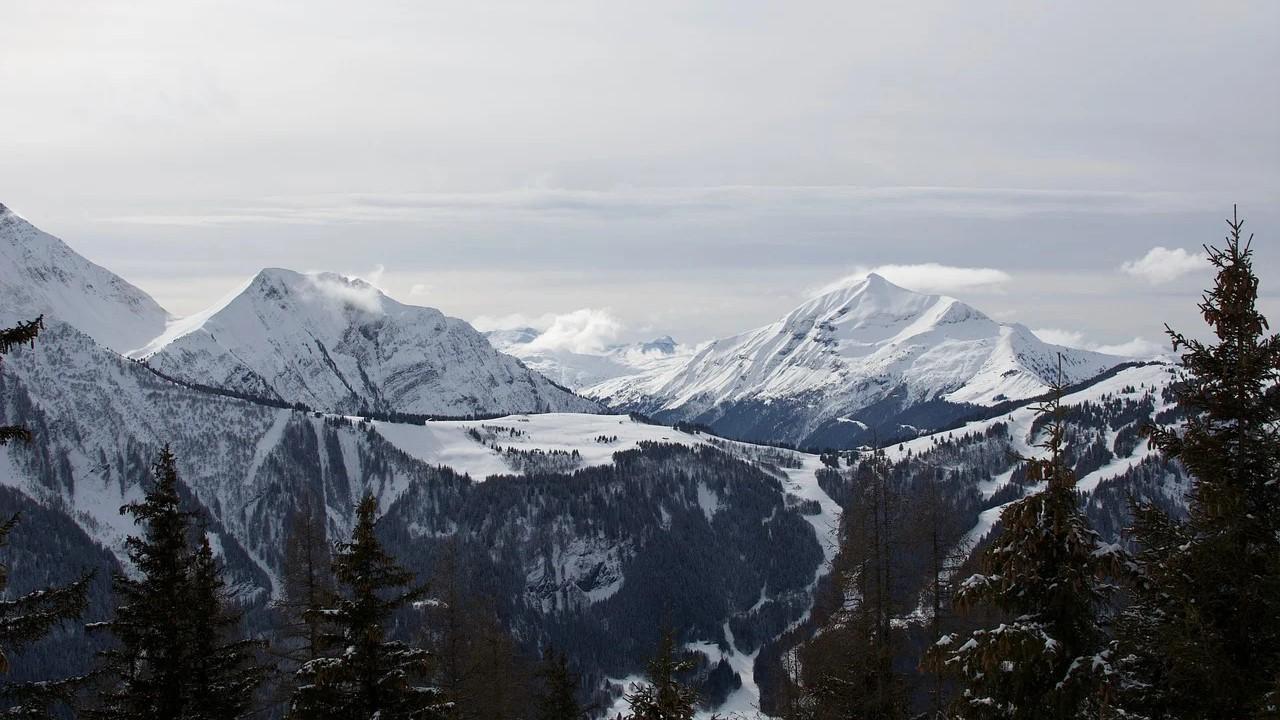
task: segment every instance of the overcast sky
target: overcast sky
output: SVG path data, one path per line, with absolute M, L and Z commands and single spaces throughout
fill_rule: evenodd
M 1074 344 L 1096 346 L 1159 340 L 1163 322 L 1194 329 L 1196 293 L 1207 281 L 1198 245 L 1220 239 L 1233 201 L 1258 233 L 1258 265 L 1267 294 L 1280 293 L 1280 3 L 1274 2 L 770 2 L 268 2 L 31 2 L 0 0 L 0 201 L 143 288 L 178 315 L 197 311 L 264 266 L 333 270 L 367 277 L 402 301 L 430 305 L 488 327 L 519 322 L 580 324 L 594 342 L 668 334 L 692 342 L 762 325 L 833 280 L 878 267 L 899 283 L 957 295 L 1002 320 L 1018 321 Z

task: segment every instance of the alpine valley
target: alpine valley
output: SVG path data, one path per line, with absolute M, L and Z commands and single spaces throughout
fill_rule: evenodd
M 779 707 L 785 653 L 818 631 L 834 604 L 832 576 L 842 512 L 857 506 L 856 479 L 870 445 L 884 447 L 905 503 L 942 502 L 941 543 L 963 550 L 953 569 L 993 531 L 1002 507 L 1038 486 L 1016 459 L 1034 453 L 1045 427 L 1033 410 L 1062 372 L 1068 459 L 1080 480 L 1083 507 L 1107 542 L 1119 542 L 1131 497 L 1152 500 L 1177 515 L 1184 511 L 1185 471 L 1154 453 L 1138 428 L 1179 422 L 1170 395 L 1174 367 L 1050 345 L 1023 326 L 998 323 L 960 300 L 903 289 L 874 274 L 810 300 L 775 323 L 691 349 L 664 340 L 590 355 L 544 351 L 534 330 L 486 335 L 438 310 L 401 304 L 367 283 L 335 274 L 264 269 L 223 302 L 190 318 L 175 318 L 137 288 L 0 205 L 0 323 L 44 318 L 39 340 L 6 356 L 0 376 L 0 424 L 24 424 L 36 439 L 0 452 L 0 512 L 24 512 L 11 540 L 14 592 L 74 577 L 86 567 L 128 568 L 124 540 L 136 528 L 118 509 L 140 497 L 153 460 L 165 444 L 176 454 L 185 498 L 197 508 L 253 629 L 270 634 L 268 604 L 280 592 L 285 528 L 304 503 L 323 508 L 330 540 L 350 534 L 356 501 L 367 492 L 377 497 L 386 546 L 421 578 L 438 578 L 445 556 L 473 591 L 493 600 L 504 625 L 529 649 L 565 649 L 605 714 L 642 672 L 664 622 L 701 658 L 695 676 L 707 714 L 769 714 Z M 928 622 L 926 567 L 909 564 L 898 583 L 904 625 Z M 59 650 L 81 640 L 77 630 L 48 639 L 22 673 L 69 672 Z M 108 577 L 99 573 L 87 621 L 100 619 L 107 606 Z

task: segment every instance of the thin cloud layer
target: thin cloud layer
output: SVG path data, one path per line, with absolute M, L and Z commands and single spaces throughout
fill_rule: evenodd
M 1146 360 L 1168 356 L 1169 348 L 1142 337 L 1137 337 L 1123 343 L 1101 344 L 1089 341 L 1084 332 L 1057 328 L 1041 328 L 1033 330 L 1034 334 L 1047 343 L 1119 356 Z
M 550 313 L 535 317 L 516 314 L 497 317 L 481 316 L 471 322 L 480 331 L 507 330 L 529 328 L 539 331 L 539 335 L 525 347 L 531 352 L 570 352 L 580 354 L 599 354 L 618 341 L 624 327 L 623 323 L 607 309 L 583 308 L 559 315 Z
M 992 268 L 950 266 L 931 262 L 919 264 L 894 264 L 872 267 L 860 266 L 847 276 L 823 286 L 815 291 L 815 295 L 827 293 L 862 279 L 874 272 L 902 287 L 919 292 L 950 294 L 972 292 L 1000 292 L 1012 278 L 1007 272 Z
M 349 277 L 333 273 L 321 272 L 323 273 L 307 273 L 306 276 L 312 289 L 321 297 L 340 304 L 353 306 L 370 313 L 378 314 L 383 312 L 382 293 L 374 285 L 359 278 Z

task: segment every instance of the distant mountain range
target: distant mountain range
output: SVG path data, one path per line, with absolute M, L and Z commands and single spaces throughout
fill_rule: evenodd
M 1175 424 L 1167 365 L 1123 366 L 1123 359 L 1044 344 L 1023 326 L 1001 324 L 955 299 L 910 292 L 874 275 L 806 303 L 775 324 L 693 348 L 667 338 L 588 354 L 557 351 L 530 329 L 484 334 L 435 310 L 400 304 L 364 282 L 335 274 L 264 270 L 218 305 L 187 319 L 174 318 L 142 291 L 0 206 L 0 324 L 45 315 L 46 327 L 33 347 L 14 348 L 0 367 L 0 424 L 24 423 L 37 439 L 0 451 L 0 514 L 18 511 L 38 541 L 22 546 L 49 581 L 69 579 L 108 553 L 125 564 L 124 539 L 135 527 L 118 509 L 138 497 L 158 448 L 169 443 L 178 457 L 185 500 L 198 511 L 254 628 L 267 624 L 266 602 L 279 593 L 283 538 L 291 516 L 305 499 L 324 506 L 330 540 L 349 534 L 354 500 L 366 492 L 378 497 L 388 547 L 426 579 L 447 544 L 507 624 L 527 643 L 565 649 L 593 684 L 641 673 L 658 625 L 670 621 L 705 660 L 700 670 L 710 707 L 745 713 L 763 702 L 770 664 L 810 617 L 832 559 L 841 507 L 856 502 L 842 473 L 859 462 L 856 451 L 834 457 L 726 440 L 685 425 L 681 430 L 606 412 L 606 407 L 713 426 L 722 434 L 820 447 L 895 440 L 888 452 L 905 484 L 930 477 L 945 499 L 956 531 L 946 541 L 978 541 L 992 529 L 1003 505 L 1034 488 L 1013 457 L 1030 452 L 1040 429 L 1027 400 L 1043 392 L 1061 364 L 1073 389 L 1067 461 L 1077 470 L 1089 515 L 1108 540 L 1118 540 L 1132 495 L 1180 509 L 1186 473 L 1156 456 L 1138 430 L 1147 423 Z M 398 414 L 500 418 L 363 420 L 349 416 Z M 95 603 L 105 606 L 109 577 L 102 573 Z
M 191 318 L 175 319 L 139 288 L 76 254 L 62 241 L 39 230 L 6 208 L 0 211 L 0 293 L 4 320 L 10 321 L 44 313 L 77 327 L 106 347 L 147 364 L 171 378 L 289 404 L 298 403 L 321 410 L 354 413 L 360 411 L 462 416 L 527 412 L 599 412 L 602 407 L 552 383 L 510 356 L 498 352 L 467 322 L 441 314 L 438 310 L 400 304 L 365 282 L 330 273 L 303 274 L 281 269 L 263 270 L 231 298 Z
M 489 331 L 484 334 L 498 350 L 520 358 L 530 367 L 561 384 L 579 391 L 612 379 L 634 376 L 676 366 L 692 353 L 693 349 L 679 344 L 668 335 L 647 342 L 612 345 L 597 353 L 576 352 L 542 343 L 544 334 L 535 328 L 523 327 L 513 329 Z

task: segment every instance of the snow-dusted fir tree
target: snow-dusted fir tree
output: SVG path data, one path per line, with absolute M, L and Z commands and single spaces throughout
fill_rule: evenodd
M 190 643 L 188 647 L 191 665 L 189 711 L 186 716 L 192 720 L 228 720 L 245 716 L 252 707 L 255 691 L 265 679 L 265 669 L 256 663 L 256 655 L 263 645 L 260 641 L 235 637 L 241 618 L 227 596 L 220 566 L 214 556 L 206 535 L 202 534 L 201 544 L 195 555 L 191 573 L 187 612 L 190 624 Z
M 312 611 L 328 624 L 324 646 L 330 650 L 323 656 L 303 664 L 296 674 L 297 687 L 288 716 L 294 720 L 434 720 L 445 716 L 440 690 L 425 683 L 431 665 L 428 651 L 386 638 L 388 625 L 396 611 L 426 598 L 426 587 L 415 583 L 414 574 L 398 565 L 376 537 L 376 500 L 368 494 L 359 503 L 351 541 L 338 545 L 333 570 L 341 589 L 336 604 Z
M 996 625 L 976 630 L 968 636 L 946 635 L 931 650 L 928 662 L 938 664 L 957 678 L 961 689 L 953 711 L 959 718 L 1015 720 L 1047 720 L 1099 717 L 1100 689 L 1110 668 L 1101 621 L 1113 588 L 1105 579 L 1114 571 L 1121 551 L 1117 547 L 1103 545 L 1081 512 L 1074 473 L 1065 463 L 1061 401 L 1062 389 L 1059 381 L 1053 388 L 1053 399 L 1039 409 L 1053 417 L 1042 445 L 1048 457 L 1024 459 L 1029 479 L 1044 483 L 1044 488 L 1010 505 L 1001 515 L 1001 531 L 982 555 L 981 572 L 966 579 L 956 593 L 955 602 L 961 608 L 986 608 L 1000 617 Z
M 683 684 L 678 680 L 677 675 L 693 668 L 692 661 L 680 657 L 672 630 L 667 629 L 662 632 L 657 654 L 648 664 L 646 676 L 647 682 L 637 686 L 626 698 L 630 708 L 629 720 L 692 720 L 696 712 L 698 697 L 697 691 Z
M 8 674 L 11 670 L 12 655 L 44 637 L 59 624 L 78 618 L 85 610 L 91 574 L 87 574 L 69 585 L 39 589 L 15 598 L 0 600 L 0 673 Z M 0 684 L 0 716 L 18 718 L 47 718 L 50 706 L 66 701 L 79 678 L 62 681 Z M 42 328 L 42 318 L 0 330 L 0 355 L 6 354 L 16 346 L 33 343 Z M 29 442 L 32 436 L 27 429 L 19 426 L 0 427 L 0 447 L 14 440 Z M 17 514 L 0 526 L 0 548 L 5 547 L 9 536 L 21 519 Z M 0 562 L 0 593 L 8 589 L 9 567 Z
M 1259 281 L 1252 268 L 1251 239 L 1243 238 L 1243 223 L 1233 212 L 1225 248 L 1205 247 L 1216 273 L 1215 286 L 1206 292 L 1199 308 L 1216 341 L 1206 343 L 1169 330 L 1175 350 L 1183 348 L 1181 381 L 1175 385 L 1176 400 L 1187 418 L 1182 428 L 1150 431 L 1153 445 L 1185 466 L 1192 478 L 1188 521 L 1176 524 L 1153 506 L 1139 506 L 1134 536 L 1140 547 L 1135 600 L 1122 616 L 1118 657 L 1123 676 L 1119 684 L 1126 710 L 1134 717 L 1193 718 L 1280 717 L 1280 501 L 1280 335 L 1268 334 L 1268 324 L 1257 308 Z
M 154 481 L 142 500 L 122 507 L 143 529 L 141 536 L 130 536 L 126 541 L 127 553 L 138 575 L 119 574 L 113 579 L 118 603 L 112 620 L 91 627 L 111 632 L 117 643 L 103 652 L 105 685 L 88 717 L 116 720 L 232 720 L 246 715 L 252 693 L 263 675 L 254 665 L 250 644 L 233 636 L 238 617 L 226 609 L 219 570 L 205 541 L 197 552 L 192 546 L 192 513 L 182 508 L 175 457 L 166 446 L 153 468 Z
M 0 356 L 6 355 L 17 346 L 33 344 L 39 333 L 43 328 L 43 316 L 28 322 L 21 322 L 10 328 L 0 329 Z M 30 441 L 31 437 L 30 431 L 21 426 L 0 426 L 0 446 L 14 440 Z
M 87 590 L 93 574 L 87 574 L 71 584 L 36 590 L 13 599 L 0 600 L 0 672 L 11 672 L 11 654 L 43 638 L 57 625 L 80 618 L 87 604 Z M 4 683 L 0 688 L 0 717 L 33 719 L 51 717 L 49 711 L 52 706 L 69 702 L 73 691 L 83 679 L 71 678 L 59 681 Z M 0 526 L 0 548 L 5 547 L 9 535 L 20 520 L 16 515 Z M 0 593 L 7 587 L 9 578 L 7 565 L 0 563 Z

